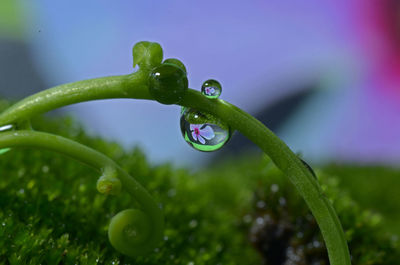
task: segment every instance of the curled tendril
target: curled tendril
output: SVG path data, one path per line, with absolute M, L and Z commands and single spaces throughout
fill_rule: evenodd
M 112 246 L 123 254 L 130 256 L 136 256 L 151 251 L 155 246 L 157 242 L 152 243 L 154 236 L 152 235 L 151 218 L 147 214 L 140 210 L 134 209 L 128 209 L 120 212 L 112 218 L 109 226 L 108 233 L 109 240 Z

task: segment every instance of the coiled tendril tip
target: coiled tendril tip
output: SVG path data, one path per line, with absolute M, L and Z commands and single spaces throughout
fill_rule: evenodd
M 136 209 L 128 209 L 123 211 L 122 211 L 113 217 L 109 225 L 108 234 L 109 240 L 112 246 L 123 254 L 130 256 L 134 256 L 149 252 L 155 248 L 159 242 L 152 241 L 151 219 L 143 212 Z

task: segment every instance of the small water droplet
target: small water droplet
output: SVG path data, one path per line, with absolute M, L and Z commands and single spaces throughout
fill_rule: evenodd
M 49 171 L 49 166 L 45 165 L 42 167 L 42 172 L 44 173 L 48 173 Z
M 282 197 L 280 197 L 279 200 L 279 204 L 282 206 L 286 205 L 286 199 Z
M 310 172 L 316 179 L 317 177 L 314 171 L 310 165 L 302 159 L 300 157 L 300 159 L 303 164 Z
M 194 109 L 189 108 L 185 108 L 185 109 L 181 116 L 180 123 L 181 131 L 184 138 L 186 142 L 196 150 L 208 152 L 217 150 L 223 147 L 229 140 L 231 135 L 231 131 L 228 125 L 227 125 L 221 121 L 216 117 L 210 114 L 203 112 L 198 111 Z
M 276 184 L 272 184 L 271 187 L 271 191 L 275 193 L 279 190 L 279 186 Z
M 194 219 L 189 222 L 189 227 L 191 228 L 195 228 L 198 224 L 197 220 Z
M 313 245 L 315 248 L 319 248 L 321 245 L 321 243 L 319 241 L 315 240 L 313 241 Z
M 264 223 L 264 219 L 261 217 L 257 217 L 256 219 L 256 223 L 259 225 L 263 225 Z
M 217 81 L 212 79 L 208 79 L 210 80 L 205 81 L 202 86 L 201 91 L 202 94 L 209 98 L 218 98 L 220 95 L 222 91 L 222 87 L 220 83 Z
M 258 206 L 256 207 L 261 209 L 266 207 L 266 203 L 265 202 L 260 200 L 261 201 L 258 201 L 256 205 Z

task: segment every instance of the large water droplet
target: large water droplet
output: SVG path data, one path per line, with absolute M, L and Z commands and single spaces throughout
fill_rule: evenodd
M 11 124 L 6 125 L 0 126 L 0 133 L 2 132 L 11 131 L 15 129 L 15 126 Z M 1 148 L 0 151 L 0 155 L 4 154 L 5 153 L 6 153 L 12 149 L 10 148 Z
M 187 143 L 191 146 L 197 150 L 206 152 L 218 150 L 227 143 L 231 135 L 230 128 L 216 117 L 210 114 L 198 111 L 194 109 L 190 108 L 185 108 L 181 115 L 180 124 L 182 134 Z
M 166 63 L 154 68 L 150 74 L 149 83 L 149 91 L 152 97 L 159 102 L 165 104 L 175 104 L 181 101 L 183 97 L 188 89 L 188 80 L 185 72 L 181 68 L 174 64 L 170 64 Z
M 208 79 L 210 80 L 205 81 L 202 86 L 201 91 L 202 94 L 209 98 L 217 98 L 221 95 L 222 91 L 222 87 L 220 83 L 217 81 L 212 79 Z

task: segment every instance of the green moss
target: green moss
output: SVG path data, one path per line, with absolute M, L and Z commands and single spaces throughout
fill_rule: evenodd
M 177 169 L 167 164 L 159 166 L 149 165 L 143 153 L 137 149 L 126 151 L 116 144 L 94 137 L 90 137 L 70 118 L 55 118 L 36 118 L 32 123 L 35 129 L 47 131 L 69 137 L 109 155 L 142 184 L 162 206 L 165 214 L 166 226 L 164 240 L 154 252 L 144 257 L 128 258 L 115 251 L 107 240 L 107 228 L 111 217 L 120 211 L 135 206 L 125 192 L 117 196 L 105 196 L 96 191 L 96 182 L 99 176 L 91 169 L 75 161 L 60 155 L 41 150 L 23 149 L 14 149 L 0 156 L 0 264 L 134 264 L 261 264 L 263 259 L 271 265 L 278 264 L 274 255 L 268 255 L 276 244 L 286 260 L 290 252 L 304 250 L 297 264 L 311 264 L 314 260 L 326 265 L 326 253 L 318 229 L 306 206 L 291 184 L 266 158 L 249 156 L 225 162 L 216 167 L 194 174 L 185 169 Z M 353 258 L 353 264 L 395 264 L 400 257 L 396 242 L 390 239 L 391 235 L 382 232 L 381 217 L 362 208 L 341 188 L 338 179 L 316 170 L 328 197 L 332 199 L 345 228 Z M 0 102 L 0 109 L 5 108 L 8 103 Z
M 124 191 L 119 196 L 105 196 L 96 191 L 96 182 L 99 175 L 91 169 L 79 163 L 61 155 L 41 150 L 23 149 L 13 149 L 0 157 L 0 264 L 77 264 L 110 264 L 114 262 L 122 264 L 205 264 L 233 264 L 250 262 L 258 264 L 259 258 L 246 240 L 246 236 L 239 231 L 235 213 L 213 202 L 215 194 L 209 192 L 207 186 L 194 175 L 183 169 L 175 169 L 167 164 L 155 167 L 148 164 L 142 152 L 137 149 L 125 151 L 117 144 L 105 142 L 101 139 L 88 136 L 69 118 L 55 120 L 38 118 L 32 121 L 33 127 L 38 130 L 43 130 L 72 138 L 109 155 L 149 190 L 156 200 L 162 204 L 165 215 L 166 225 L 164 242 L 150 255 L 133 259 L 126 257 L 115 251 L 108 241 L 107 232 L 108 224 L 112 216 L 122 210 L 136 206 Z
M 400 192 L 398 192 L 400 188 L 400 171 L 397 169 L 380 166 L 367 166 L 363 167 L 352 165 L 330 165 L 324 168 L 324 172 L 339 178 L 339 186 L 344 187 L 348 190 L 352 197 L 361 207 L 368 208 L 380 214 L 385 218 L 381 219 L 383 224 L 382 228 L 387 232 L 394 233 L 400 236 Z
M 234 179 L 244 176 L 254 181 L 254 188 L 251 211 L 244 214 L 242 220 L 243 231 L 248 231 L 250 238 L 254 245 L 262 255 L 266 264 L 313 264 L 329 264 L 326 250 L 316 223 L 304 202 L 300 197 L 293 186 L 274 166 L 267 158 L 258 159 L 254 158 L 245 160 L 240 163 L 232 160 L 218 169 L 222 170 L 229 165 L 235 165 L 222 174 L 227 174 Z M 327 197 L 332 201 L 344 228 L 352 257 L 352 264 L 396 264 L 400 258 L 399 242 L 396 235 L 386 230 L 384 218 L 374 211 L 363 208 L 351 198 L 344 185 L 340 183 L 339 178 L 326 174 L 325 171 L 317 170 L 318 179 Z M 392 219 L 393 222 L 399 223 L 399 219 Z M 370 183 L 376 187 L 379 183 Z M 365 170 L 359 169 L 359 173 Z M 391 204 L 400 203 L 396 201 Z

